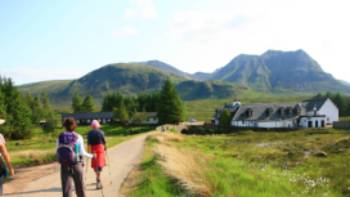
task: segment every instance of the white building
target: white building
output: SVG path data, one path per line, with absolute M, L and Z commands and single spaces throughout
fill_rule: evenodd
M 239 107 L 236 111 L 232 112 L 233 117 L 231 123 L 232 127 L 255 128 L 264 128 L 268 129 L 279 128 L 319 128 L 324 127 L 327 125 L 331 125 L 335 122 L 339 120 L 339 111 L 335 104 L 331 100 L 327 98 L 327 99 L 314 100 L 306 101 L 301 103 L 291 104 L 255 104 L 243 105 Z

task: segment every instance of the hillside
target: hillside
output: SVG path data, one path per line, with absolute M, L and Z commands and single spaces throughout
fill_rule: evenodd
M 186 100 L 190 100 L 206 98 L 224 98 L 231 97 L 246 89 L 245 87 L 224 82 L 210 81 L 201 82 L 199 81 L 187 80 L 186 73 L 182 73 L 176 69 L 169 65 L 168 66 L 164 65 L 160 66 L 154 63 L 160 63 L 153 61 L 149 61 L 148 64 L 134 63 L 127 63 L 109 64 L 93 71 L 78 79 L 70 81 L 51 81 L 35 83 L 22 86 L 19 87 L 22 92 L 30 92 L 34 94 L 44 93 L 48 94 L 52 101 L 61 105 L 66 105 L 70 103 L 72 95 L 78 93 L 83 96 L 92 95 L 98 102 L 102 100 L 103 96 L 111 92 L 117 91 L 125 95 L 135 95 L 142 92 L 159 91 L 164 81 L 169 78 L 174 81 L 181 97 Z
M 232 59 L 228 64 L 212 73 L 208 73 L 198 72 L 192 75 L 182 71 L 171 65 L 157 60 L 148 61 L 136 63 L 119 63 L 106 65 L 87 74 L 76 80 L 54 81 L 41 82 L 20 86 L 20 90 L 34 94 L 46 93 L 52 98 L 53 102 L 64 103 L 70 102 L 71 96 L 78 92 L 81 96 L 90 95 L 94 96 L 96 100 L 100 101 L 106 93 L 117 91 L 126 95 L 135 95 L 139 93 L 159 90 L 165 79 L 169 78 L 175 82 L 182 98 L 186 100 L 202 99 L 231 98 L 237 96 L 247 89 L 251 92 L 257 92 L 291 94 L 299 93 L 306 94 L 329 91 L 336 92 L 350 93 L 350 87 L 349 83 L 335 79 L 332 75 L 324 72 L 320 65 L 303 50 L 291 51 L 286 52 L 280 51 L 269 50 L 261 55 L 250 55 L 242 54 Z
M 209 78 L 210 79 L 227 81 L 246 85 L 254 88 L 258 90 L 269 91 L 291 90 L 301 92 L 339 91 L 342 92 L 350 93 L 350 86 L 345 83 L 335 79 L 331 74 L 324 72 L 320 65 L 303 50 L 285 52 L 281 51 L 268 50 L 268 51 L 259 56 L 257 55 L 240 55 L 235 58 L 225 66 L 213 73 Z

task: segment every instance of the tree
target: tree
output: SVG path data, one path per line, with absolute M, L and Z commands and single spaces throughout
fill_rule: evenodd
M 219 126 L 225 128 L 230 127 L 231 121 L 231 113 L 226 109 L 224 109 L 219 119 Z
M 75 94 L 72 99 L 72 109 L 74 113 L 79 113 L 82 111 L 81 107 L 82 109 L 82 104 L 83 102 L 81 96 L 77 94 Z
M 45 122 L 42 126 L 44 132 L 47 133 L 54 132 L 57 125 L 58 121 L 56 117 L 54 112 L 50 112 L 52 113 L 47 114 L 45 121 Z
M 120 123 L 124 125 L 126 125 L 129 119 L 129 115 L 126 108 L 124 104 L 122 103 L 119 108 L 115 108 L 113 111 L 113 119 Z
M 158 111 L 158 117 L 161 124 L 170 123 L 175 124 L 180 122 L 183 121 L 184 117 L 184 106 L 180 97 L 173 84 L 170 80 L 166 80 L 164 84 L 160 93 L 160 97 Z
M 4 126 L 0 127 L 2 133 L 8 137 L 12 139 L 21 139 L 28 138 L 32 135 L 31 126 L 31 115 L 30 110 L 24 99 L 21 96 L 17 89 L 13 84 L 12 79 L 0 79 L 0 90 L 2 93 L 2 101 L 4 104 L 4 112 L 6 115 L 5 117 L 7 122 Z
M 84 100 L 81 106 L 81 112 L 93 112 L 95 107 L 94 108 L 94 104 L 93 97 L 91 96 L 86 96 L 84 99 Z
M 117 93 L 113 94 L 109 94 L 104 97 L 102 105 L 102 111 L 113 111 L 115 107 L 116 108 L 120 107 L 122 102 L 123 102 L 124 98 L 120 93 Z

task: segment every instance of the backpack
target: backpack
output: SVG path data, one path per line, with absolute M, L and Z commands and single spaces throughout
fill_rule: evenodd
M 58 140 L 58 146 L 56 154 L 58 162 L 63 166 L 72 166 L 78 163 L 80 158 L 78 154 L 79 150 L 79 147 L 77 143 L 78 137 L 74 132 L 64 132 L 59 135 Z

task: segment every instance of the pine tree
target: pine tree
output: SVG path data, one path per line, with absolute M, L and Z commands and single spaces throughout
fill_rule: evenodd
M 74 113 L 78 113 L 82 112 L 82 104 L 83 102 L 81 96 L 77 94 L 75 94 L 72 99 L 72 109 Z
M 161 124 L 170 123 L 176 124 L 184 120 L 184 106 L 180 97 L 173 84 L 170 80 L 166 80 L 163 86 L 160 94 L 160 98 L 158 112 L 158 117 Z
M 129 115 L 127 110 L 124 104 L 125 103 L 121 103 L 120 107 L 114 109 L 113 112 L 113 119 L 120 123 L 124 125 L 126 125 L 129 119 Z
M 86 96 L 84 99 L 84 100 L 81 106 L 81 112 L 93 112 L 95 107 L 94 108 L 94 104 L 93 97 L 91 96 Z
M 224 110 L 223 111 L 219 119 L 219 125 L 220 127 L 224 127 L 225 128 L 230 127 L 231 119 L 232 118 L 230 112 L 226 109 Z
M 32 135 L 31 126 L 31 115 L 30 110 L 24 99 L 21 96 L 11 80 L 12 79 L 2 79 L 1 87 L 3 94 L 3 101 L 5 104 L 4 110 L 6 114 L 6 121 L 7 121 L 6 125 L 1 127 L 1 132 L 11 139 L 21 139 L 28 138 Z

